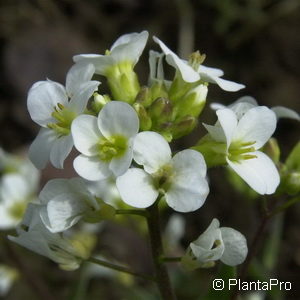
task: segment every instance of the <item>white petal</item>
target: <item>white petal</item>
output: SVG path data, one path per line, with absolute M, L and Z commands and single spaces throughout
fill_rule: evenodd
M 187 149 L 177 153 L 172 159 L 172 163 L 175 171 L 177 175 L 181 177 L 185 177 L 185 175 L 187 175 L 195 173 L 199 174 L 203 179 L 206 175 L 206 173 L 207 169 L 205 161 L 202 155 L 197 151 L 189 149 Z
M 167 141 L 158 133 L 149 131 L 145 131 L 138 134 L 134 140 L 133 153 L 134 160 L 139 164 L 144 166 L 145 171 L 149 173 L 155 173 L 161 167 L 168 163 L 171 159 L 171 150 L 169 145 Z
M 126 203 L 134 207 L 141 208 L 145 208 L 150 206 L 154 203 L 158 196 L 158 192 L 155 188 L 153 182 L 152 177 L 144 171 L 140 169 L 136 168 L 130 168 L 126 173 L 121 176 L 117 178 L 116 184 L 122 199 Z
M 47 207 L 47 217 L 46 222 L 49 220 L 49 224 L 45 224 L 50 231 L 54 233 L 57 232 L 61 232 L 66 230 L 78 222 L 81 217 L 81 215 L 87 208 L 83 200 L 78 197 L 78 195 L 69 193 L 63 193 L 65 194 L 60 194 L 55 197 L 48 202 Z M 43 221 L 43 213 L 41 213 L 41 217 Z
M 44 204 L 48 203 L 51 199 L 55 197 L 59 194 L 61 194 L 65 193 L 70 190 L 69 179 L 57 178 L 59 179 L 53 179 L 48 181 L 45 185 L 41 191 L 39 195 L 39 199 L 42 204 Z
M 164 79 L 163 62 L 162 57 L 163 59 L 164 55 L 165 54 L 156 52 L 157 51 L 150 50 L 149 55 L 149 59 L 150 73 L 149 78 L 150 84 L 151 84 L 153 80 L 159 80 L 163 81 Z
M 95 73 L 101 75 L 105 75 L 107 68 L 114 64 L 116 64 L 116 62 L 112 56 L 108 55 L 86 54 L 82 54 L 80 55 L 73 56 L 73 61 L 77 63 L 80 62 L 85 63 L 89 63 L 94 65 L 95 69 Z
M 205 73 L 200 73 L 201 80 L 207 81 L 208 82 L 215 83 L 222 89 L 226 91 L 229 91 L 234 92 L 239 90 L 246 87 L 245 86 L 245 85 L 233 82 L 233 81 L 226 80 L 216 76 L 210 76 L 209 74 Z
M 300 121 L 300 117 L 298 113 L 295 111 L 291 109 L 281 106 L 275 106 L 277 107 L 272 107 L 271 110 L 275 113 L 277 118 L 288 118 L 293 119 L 299 121 Z
M 274 164 L 270 158 L 262 152 L 257 151 L 250 153 L 257 156 L 257 158 L 242 160 L 239 162 L 233 162 L 227 159 L 229 165 L 250 187 L 260 194 L 270 194 L 274 193 L 278 185 L 279 185 L 280 179 L 278 172 Z
M 256 99 L 250 96 L 243 96 L 241 97 L 236 101 L 230 105 L 230 107 L 235 105 L 236 104 L 241 103 L 245 103 L 252 104 L 254 106 L 258 106 L 258 104 L 256 100 L 254 100 Z
M 226 264 L 231 266 L 235 266 L 242 263 L 245 259 L 248 253 L 247 242 L 244 236 L 239 232 L 231 228 L 225 227 L 221 227 L 223 228 L 220 228 L 225 249 L 223 254 L 221 258 L 221 261 Z
M 109 169 L 113 172 L 114 176 L 119 176 L 125 173 L 129 168 L 131 164 L 133 156 L 132 143 L 132 141 L 130 141 L 128 147 L 128 148 L 125 153 L 121 157 L 117 157 L 112 159 L 109 165 Z
M 226 108 L 226 106 L 220 103 L 214 102 L 213 101 L 210 105 L 210 108 L 214 110 L 217 110 Z
M 205 66 L 201 64 L 200 65 L 197 71 L 201 74 L 202 73 L 204 73 L 210 76 L 214 76 L 219 77 L 224 75 L 224 73 L 221 69 L 209 67 Z
M 56 139 L 53 144 L 50 153 L 50 160 L 53 166 L 57 168 L 63 169 L 64 160 L 65 160 L 70 153 L 73 147 L 73 141 L 71 133 L 67 136 L 63 136 Z
M 112 101 L 107 103 L 104 107 L 100 112 L 98 116 L 98 125 L 100 129 L 102 134 L 107 138 L 116 135 L 120 135 L 129 138 L 137 134 L 139 129 L 139 120 L 137 114 L 133 108 L 128 104 L 124 102 L 118 101 Z
M 173 52 L 160 40 L 156 37 L 153 37 L 153 40 L 157 43 L 158 43 L 164 53 L 165 53 L 167 62 L 181 73 L 183 80 L 187 82 L 195 82 L 199 80 L 200 78 L 199 74 L 190 66 L 183 60 L 182 60 Z
M 175 211 L 186 212 L 193 211 L 201 207 L 204 203 L 209 192 L 208 184 L 205 178 L 206 174 L 206 165 L 202 155 L 198 151 L 187 149 L 178 153 L 173 157 L 172 161 L 174 176 L 171 186 L 166 192 L 166 200 L 169 206 L 171 206 Z
M 50 157 L 50 154 L 51 148 L 53 144 L 56 139 L 56 134 L 53 130 L 45 128 L 42 128 L 35 139 L 32 143 L 29 149 L 29 157 L 32 162 L 37 169 L 44 169 Z
M 203 123 L 203 125 L 206 129 L 210 135 L 215 141 L 219 142 L 226 143 L 226 137 L 222 128 L 219 124 L 215 125 L 214 126 Z
M 253 146 L 256 150 L 260 148 L 265 144 L 275 131 L 277 122 L 276 118 L 275 113 L 266 107 L 262 106 L 258 106 L 248 110 L 240 120 L 237 127 L 236 132 L 233 138 L 234 140 L 248 142 L 256 142 Z
M 91 80 L 92 77 L 95 71 L 95 67 L 91 64 L 87 64 L 83 62 L 79 62 L 71 67 L 67 74 L 66 81 L 66 90 L 68 94 L 69 98 L 70 98 L 75 94 L 79 92 L 81 85 Z
M 230 144 L 233 136 L 235 133 L 237 126 L 238 123 L 237 118 L 235 114 L 232 110 L 226 108 L 224 109 L 219 110 L 216 112 L 219 121 L 226 137 L 227 145 L 228 148 Z
M 51 115 L 54 111 L 54 109 L 58 103 L 65 105 L 68 103 L 68 100 L 65 89 L 61 84 L 51 81 L 44 81 L 34 85 L 29 91 L 27 101 L 27 105 L 29 113 L 33 121 L 34 121 L 41 126 L 46 127 L 48 123 L 53 123 L 54 119 Z
M 97 89 L 100 82 L 96 81 L 90 81 L 80 85 L 80 90 L 70 99 L 69 106 L 70 109 L 78 114 L 82 113 L 86 108 L 87 106 L 88 101 L 93 94 Z
M 100 160 L 96 157 L 89 157 L 82 155 L 80 155 L 74 159 L 73 165 L 75 170 L 79 175 L 85 179 L 93 181 L 102 180 L 107 178 L 111 176 L 113 174 L 112 173 L 109 169 L 109 164 Z
M 120 61 L 132 61 L 134 66 L 136 64 L 144 49 L 147 42 L 148 36 L 149 35 L 147 31 L 144 31 L 140 33 L 136 33 L 126 34 L 120 37 L 113 45 L 111 49 L 111 56 L 113 56 L 115 60 Z
M 87 115 L 80 115 L 72 122 L 71 129 L 72 134 L 75 148 L 79 151 L 85 155 L 90 156 L 95 156 L 98 152 L 97 145 L 100 139 L 103 137 L 98 127 L 97 118 L 93 116 Z

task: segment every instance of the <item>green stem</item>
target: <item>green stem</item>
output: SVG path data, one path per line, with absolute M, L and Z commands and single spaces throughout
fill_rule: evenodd
M 117 209 L 116 212 L 116 214 L 121 215 L 134 215 L 141 216 L 147 218 L 149 215 L 147 211 L 143 210 L 127 209 Z
M 300 201 L 300 196 L 292 198 L 277 208 L 272 212 L 269 215 L 269 217 L 273 217 L 273 216 L 286 210 L 287 208 Z
M 161 296 L 163 300 L 176 300 L 176 297 L 172 289 L 171 284 L 166 266 L 161 262 L 160 258 L 164 256 L 163 251 L 162 240 L 160 226 L 159 217 L 158 200 L 153 205 L 146 209 L 148 210 L 149 216 L 147 219 L 151 249 L 156 276 L 157 283 Z
M 94 263 L 107 268 L 117 271 L 125 273 L 138 277 L 142 278 L 142 279 L 154 281 L 154 278 L 151 276 L 143 274 L 138 273 L 131 270 L 125 267 L 113 264 L 106 261 L 91 257 L 86 261 Z
M 160 257 L 160 261 L 166 263 L 171 262 L 169 263 L 176 262 L 180 262 L 182 259 L 182 257 L 162 257 L 164 256 Z

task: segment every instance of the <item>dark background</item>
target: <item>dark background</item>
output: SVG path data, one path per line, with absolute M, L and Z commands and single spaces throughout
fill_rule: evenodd
M 64 83 L 66 73 L 72 64 L 72 56 L 81 53 L 104 53 L 121 34 L 149 30 L 150 36 L 156 35 L 183 58 L 187 58 L 189 53 L 198 49 L 207 55 L 205 65 L 223 69 L 225 73 L 224 78 L 245 84 L 247 88 L 235 93 L 224 92 L 214 84 L 209 86 L 208 102 L 213 101 L 229 104 L 244 95 L 250 95 L 256 98 L 260 105 L 274 106 L 281 105 L 300 111 L 299 87 L 300 77 L 300 0 L 229 0 L 175 1 L 118 0 L 88 1 L 72 0 L 48 1 L 0 0 L 0 146 L 11 152 L 19 152 L 25 150 L 36 135 L 38 127 L 30 118 L 26 108 L 27 91 L 35 81 L 48 79 Z M 223 225 L 235 228 L 244 233 L 249 241 L 253 238 L 254 230 L 259 225 L 260 213 L 260 203 L 253 201 L 234 191 L 226 179 L 226 172 L 222 169 L 210 170 L 211 192 L 206 205 L 196 213 L 184 215 L 187 222 L 187 235 L 182 241 L 184 246 L 206 228 L 213 217 L 218 217 Z M 282 231 L 280 251 L 276 268 L 272 272 L 273 277 L 294 281 L 293 294 L 288 295 L 285 299 L 300 299 L 299 288 L 297 293 L 296 283 L 299 282 L 300 248 L 299 221 L 300 213 L 299 205 L 288 211 L 282 218 Z M 291 120 L 280 120 L 276 134 L 281 148 L 282 162 L 299 139 L 299 123 Z M 55 294 L 63 299 L 67 299 L 61 278 L 74 280 L 73 275 L 58 271 L 51 264 L 51 274 L 45 277 L 50 280 L 50 287 L 56 287 Z M 148 49 L 160 50 L 150 37 L 145 51 L 136 68 L 142 83 L 146 84 L 148 71 Z M 178 141 L 174 145 L 175 149 L 191 146 L 205 131 L 200 126 L 191 136 Z M 42 184 L 48 179 L 55 176 L 72 176 L 71 158 L 67 163 L 67 170 L 63 173 L 48 167 L 43 174 Z M 118 292 L 110 293 L 114 285 L 102 286 L 106 299 L 122 299 Z M 201 122 L 212 123 L 216 120 L 214 114 L 207 106 L 201 117 Z M 137 255 L 130 249 L 127 254 L 127 260 L 134 261 Z M 16 290 L 6 299 L 20 299 Z M 119 243 L 111 238 L 108 242 L 114 246 Z M 266 230 L 266 236 L 272 231 L 272 223 Z M 26 252 L 33 261 L 37 258 Z M 45 265 L 45 261 L 38 259 L 39 264 Z M 20 284 L 20 291 L 27 290 Z M 127 244 L 133 244 L 130 236 Z M 113 228 L 118 235 L 120 229 Z M 192 297 L 185 299 L 197 299 Z

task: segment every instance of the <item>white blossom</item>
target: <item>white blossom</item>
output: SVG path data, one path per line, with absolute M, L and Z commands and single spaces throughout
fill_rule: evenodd
M 74 178 L 70 179 L 54 179 L 49 181 L 42 190 L 39 195 L 39 199 L 41 204 L 40 215 L 43 222 L 47 229 L 53 233 L 65 231 L 77 223 L 86 214 L 100 209 L 100 205 L 92 194 L 88 190 L 83 179 L 79 178 Z
M 227 147 L 226 156 L 226 160 L 229 166 L 252 188 L 260 194 L 270 194 L 274 193 L 279 183 L 280 179 L 277 169 L 271 159 L 265 154 L 258 150 L 267 142 L 274 132 L 276 127 L 276 118 L 275 113 L 266 107 L 262 106 L 258 106 L 247 110 L 239 120 L 237 115 L 233 110 L 226 108 L 217 110 L 217 114 L 219 122 L 214 126 L 204 125 L 213 139 L 219 142 L 226 143 Z
M 220 259 L 223 263 L 231 266 L 235 266 L 242 263 L 246 258 L 248 251 L 246 239 L 242 234 L 234 229 L 227 227 L 220 227 L 220 223 L 217 219 L 213 219 L 211 223 L 204 233 L 203 233 L 194 241 L 190 244 L 185 257 L 183 261 L 192 261 L 191 268 L 200 267 L 208 267 L 213 265 L 215 261 Z
M 82 61 L 93 64 L 95 68 L 95 74 L 106 75 L 109 68 L 123 62 L 128 63 L 133 67 L 138 61 L 142 53 L 147 41 L 148 37 L 148 31 L 144 31 L 140 33 L 132 33 L 123 35 L 117 39 L 108 52 L 107 55 L 89 54 L 83 54 L 74 56 L 73 59 L 75 63 Z
M 243 96 L 231 104 L 227 106 L 229 108 L 233 110 L 237 115 L 238 119 L 240 119 L 245 112 L 251 108 L 259 106 L 257 102 L 253 97 L 249 96 Z M 300 117 L 298 113 L 295 111 L 289 108 L 282 106 L 276 106 L 271 108 L 271 109 L 276 115 L 277 119 L 282 118 L 286 118 L 293 119 L 299 121 L 300 121 Z M 220 103 L 211 103 L 210 107 L 215 110 L 226 108 L 226 106 Z
M 113 176 L 118 176 L 126 172 L 130 166 L 132 159 L 132 145 L 134 138 L 138 132 L 139 128 L 139 120 L 137 115 L 133 108 L 128 104 L 120 101 L 111 101 L 105 105 L 103 109 L 99 112 L 98 118 L 88 115 L 84 115 L 80 116 L 74 120 L 71 128 L 75 146 L 82 154 L 77 157 L 74 161 L 74 168 L 79 175 L 88 180 L 102 180 Z
M 15 228 L 20 221 L 21 221 L 27 205 L 29 202 L 35 200 L 35 194 L 37 185 L 37 181 L 30 182 L 28 179 L 31 175 L 27 173 L 27 177 L 17 173 L 14 173 L 3 176 L 0 185 L 0 229 L 5 230 Z M 32 175 L 34 177 L 34 172 Z
M 59 264 L 64 270 L 74 270 L 78 268 L 82 260 L 87 258 L 84 247 L 80 243 L 76 243 L 71 240 L 64 237 L 64 235 L 56 233 L 52 233 L 46 228 L 41 219 L 39 214 L 40 206 L 35 204 L 29 204 L 22 223 L 17 228 L 17 236 L 9 236 L 10 240 L 30 250 L 48 258 Z
M 189 65 L 187 61 L 181 59 L 172 51 L 160 40 L 157 37 L 153 37 L 154 41 L 159 44 L 163 52 L 166 56 L 167 63 L 174 67 L 181 75 L 184 81 L 189 82 L 196 82 L 200 80 L 205 82 L 214 83 L 218 85 L 221 88 L 226 91 L 237 91 L 245 87 L 244 85 L 223 79 L 220 77 L 224 74 L 222 70 L 214 68 L 206 67 L 200 63 L 193 67 L 193 66 Z
M 160 134 L 153 132 L 142 132 L 137 135 L 133 147 L 134 151 L 133 156 L 136 163 L 143 166 L 143 169 L 135 168 L 131 168 L 123 175 L 117 178 L 117 187 L 124 202 L 132 206 L 140 208 L 145 208 L 151 206 L 156 200 L 161 192 L 164 196 L 167 204 L 175 210 L 181 212 L 187 212 L 196 210 L 202 206 L 208 194 L 209 190 L 207 182 L 205 178 L 206 174 L 206 165 L 202 156 L 199 152 L 192 150 L 186 150 L 179 152 L 172 158 L 170 146 Z
M 90 81 L 94 73 L 94 68 L 92 64 L 87 64 L 81 63 L 73 66 L 69 71 L 66 78 L 66 87 L 60 84 L 49 80 L 45 81 L 39 81 L 32 86 L 29 92 L 27 102 L 28 110 L 33 121 L 42 127 L 32 144 L 29 150 L 29 157 L 38 169 L 42 169 L 46 166 L 48 159 L 57 168 L 63 168 L 64 161 L 70 152 L 73 146 L 73 141 L 70 132 L 70 127 L 73 120 L 77 116 L 83 113 L 89 99 L 100 83 L 97 81 Z

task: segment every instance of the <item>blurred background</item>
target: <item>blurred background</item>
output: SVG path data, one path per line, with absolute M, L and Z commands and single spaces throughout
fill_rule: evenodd
M 207 101 L 228 104 L 245 95 L 252 95 L 260 105 L 273 106 L 282 105 L 300 112 L 299 84 L 300 80 L 300 0 L 155 0 L 151 1 L 141 0 L 0 0 L 0 145 L 5 151 L 24 154 L 40 128 L 30 118 L 26 108 L 27 91 L 34 82 L 48 78 L 64 84 L 66 74 L 72 63 L 72 56 L 76 54 L 91 53 L 103 54 L 121 34 L 145 30 L 158 37 L 183 58 L 187 58 L 190 53 L 198 49 L 207 55 L 204 65 L 224 70 L 224 78 L 245 84 L 246 88 L 236 93 L 223 92 L 217 85 L 210 85 Z M 95 278 L 88 282 L 82 294 L 76 290 L 82 274 L 78 271 L 71 273 L 61 271 L 52 262 L 4 241 L 6 233 L 1 233 L 0 261 L 21 269 L 21 278 L 4 299 L 40 299 L 28 286 L 28 279 L 22 278 L 31 274 L 32 278 L 37 278 L 43 288 L 57 299 L 157 299 L 143 293 L 144 288 L 152 290 L 148 285 L 142 282 L 137 285 L 128 279 Z M 254 194 L 234 190 L 226 170 L 219 168 L 210 171 L 211 193 L 204 207 L 195 213 L 185 214 L 186 234 L 178 243 L 184 247 L 206 229 L 213 217 L 219 218 L 222 226 L 232 227 L 242 232 L 250 243 L 261 217 L 261 204 Z M 266 240 L 270 237 L 277 238 L 276 259 L 268 273 L 260 274 L 259 268 L 253 268 L 250 278 L 256 278 L 260 275 L 293 282 L 292 292 L 269 295 L 267 299 L 299 299 L 300 265 L 300 209 L 299 205 L 288 211 L 277 220 L 269 224 L 263 234 Z M 145 272 L 151 272 L 151 262 L 144 238 L 121 225 L 110 224 L 103 230 L 97 250 L 104 249 L 123 262 Z M 179 299 L 199 299 L 199 280 L 210 277 L 215 273 L 215 269 L 206 271 L 197 271 L 191 275 L 182 273 L 175 278 Z M 281 150 L 281 157 L 283 162 L 299 138 L 299 123 L 293 120 L 281 119 L 276 134 Z M 148 52 L 150 48 L 160 51 L 150 37 L 145 51 L 136 68 L 142 83 L 147 84 L 148 66 Z M 52 177 L 73 177 L 72 156 L 66 163 L 66 170 L 61 171 L 48 167 L 42 174 L 41 187 Z M 185 148 L 194 144 L 205 132 L 201 123 L 191 135 L 175 142 L 174 149 Z M 207 105 L 199 121 L 211 124 L 216 121 L 215 115 Z M 262 242 L 258 248 L 258 261 L 262 261 L 267 254 L 276 248 L 265 248 Z M 24 273 L 13 256 L 18 254 L 30 271 Z M 271 236 L 275 225 L 279 228 L 276 237 Z M 171 211 L 165 210 L 165 221 L 170 217 Z M 13 255 L 9 254 L 12 246 Z

